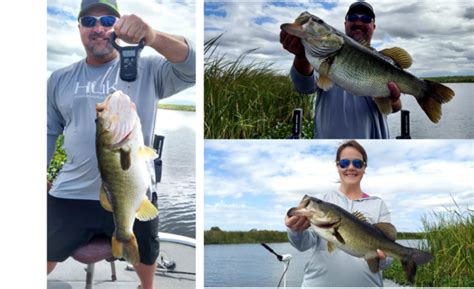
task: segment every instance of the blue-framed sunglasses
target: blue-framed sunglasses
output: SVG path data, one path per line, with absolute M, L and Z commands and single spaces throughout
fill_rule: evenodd
M 366 15 L 362 15 L 360 16 L 355 14 L 351 14 L 346 17 L 346 19 L 350 22 L 355 22 L 359 20 L 367 24 L 372 22 L 373 18 L 372 16 Z
M 101 17 L 93 16 L 85 16 L 81 17 L 79 21 L 80 21 L 81 25 L 88 28 L 95 27 L 95 26 L 98 20 L 102 26 L 105 27 L 112 27 L 115 23 L 117 19 L 115 16 L 107 15 L 103 16 L 99 16 Z
M 342 159 L 336 162 L 341 169 L 345 169 L 349 167 L 350 163 L 352 162 L 353 167 L 357 169 L 361 169 L 364 167 L 365 163 L 363 160 L 357 159 L 352 160 L 346 159 Z

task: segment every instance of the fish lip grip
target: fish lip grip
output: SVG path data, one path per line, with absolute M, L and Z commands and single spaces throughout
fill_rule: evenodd
M 127 82 L 131 82 L 136 80 L 137 76 L 138 69 L 137 69 L 140 52 L 144 48 L 145 42 L 144 37 L 139 41 L 138 45 L 126 46 L 121 46 L 116 43 L 117 36 L 115 32 L 112 32 L 110 41 L 113 47 L 119 52 L 120 58 L 120 71 L 119 75 L 122 80 Z

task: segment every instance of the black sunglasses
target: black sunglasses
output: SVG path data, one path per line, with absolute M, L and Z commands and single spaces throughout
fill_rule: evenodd
M 372 16 L 366 15 L 362 15 L 360 16 L 355 14 L 351 14 L 346 17 L 346 19 L 350 22 L 355 22 L 361 20 L 362 22 L 367 24 L 372 22 L 373 18 Z
M 84 16 L 80 18 L 80 21 L 81 25 L 88 28 L 95 27 L 95 26 L 98 20 L 102 26 L 105 27 L 112 27 L 115 23 L 117 19 L 115 16 L 106 15 L 104 16 L 99 16 L 101 17 L 93 16 Z
M 350 163 L 352 162 L 353 167 L 357 169 L 361 169 L 364 167 L 365 163 L 363 160 L 357 159 L 352 160 L 346 159 L 342 159 L 336 162 L 341 169 L 345 169 L 349 167 Z

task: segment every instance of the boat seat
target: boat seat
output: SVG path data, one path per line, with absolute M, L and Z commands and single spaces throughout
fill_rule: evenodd
M 82 263 L 87 265 L 86 272 L 86 289 L 93 289 L 93 279 L 95 263 L 104 260 L 110 262 L 111 268 L 111 280 L 115 282 L 116 278 L 115 259 L 112 255 L 111 245 L 110 240 L 104 236 L 96 236 L 87 244 L 77 249 L 72 255 L 74 259 Z

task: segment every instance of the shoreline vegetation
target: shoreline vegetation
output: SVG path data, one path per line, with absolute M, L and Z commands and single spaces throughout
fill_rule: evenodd
M 288 242 L 287 231 L 263 230 L 254 229 L 247 231 L 224 231 L 217 227 L 212 227 L 211 229 L 204 232 L 204 245 L 219 244 L 233 244 L 256 243 L 283 243 Z M 398 232 L 397 239 L 426 239 L 426 233 L 422 232 Z
M 169 104 L 158 104 L 158 109 L 174 110 L 181 111 L 190 111 L 195 112 L 196 110 L 196 106 L 194 105 L 187 105 Z
M 422 239 L 426 241 L 420 243 L 418 249 L 429 252 L 434 256 L 433 260 L 426 264 L 419 266 L 417 270 L 415 286 L 432 287 L 474 287 L 474 210 L 468 208 L 462 211 L 454 201 L 456 209 L 447 209 L 442 212 L 434 212 L 429 215 L 424 215 L 421 220 L 424 232 L 399 232 L 396 239 Z M 254 229 L 246 232 L 240 231 L 229 232 L 223 231 L 218 227 L 213 227 L 209 230 L 204 232 L 204 245 L 215 244 L 224 244 L 288 242 L 286 232 L 259 230 Z M 391 266 L 383 271 L 383 277 L 391 280 L 402 286 L 408 286 L 404 271 L 399 260 L 394 260 Z

